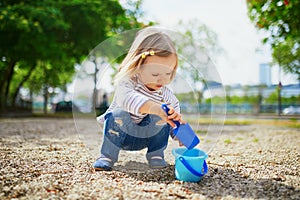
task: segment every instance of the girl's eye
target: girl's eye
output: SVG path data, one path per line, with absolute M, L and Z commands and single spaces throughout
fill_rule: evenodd
M 167 76 L 169 76 L 173 73 L 166 73 Z
M 152 74 L 152 76 L 156 77 L 160 74 Z

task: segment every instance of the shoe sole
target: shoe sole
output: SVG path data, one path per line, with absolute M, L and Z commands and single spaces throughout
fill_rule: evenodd
M 167 168 L 169 166 L 148 166 L 152 169 L 160 169 Z
M 95 171 L 112 171 L 112 168 L 94 168 Z

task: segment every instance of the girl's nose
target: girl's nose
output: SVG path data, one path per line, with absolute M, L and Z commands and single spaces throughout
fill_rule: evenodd
M 164 81 L 164 77 L 161 75 L 159 75 L 157 81 L 158 83 L 162 83 Z

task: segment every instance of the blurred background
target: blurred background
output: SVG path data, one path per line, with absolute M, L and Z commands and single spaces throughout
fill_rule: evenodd
M 178 83 L 187 79 L 189 89 L 175 91 L 181 103 L 182 111 L 186 113 L 197 114 L 225 113 L 249 115 L 300 115 L 300 30 L 300 2 L 291 0 L 258 1 L 254 0 L 241 1 L 237 0 L 193 0 L 165 1 L 151 0 L 110 1 L 98 0 L 84 1 L 79 0 L 61 1 L 51 0 L 29 1 L 15 0 L 13 1 L 0 1 L 0 108 L 1 116 L 56 115 L 60 113 L 90 113 L 98 115 L 104 112 L 111 102 L 113 94 L 112 79 L 122 58 L 114 58 L 113 63 L 111 56 L 120 48 L 125 48 L 124 43 L 109 39 L 114 38 L 126 31 L 153 25 L 161 26 L 181 34 L 181 38 L 175 42 L 181 57 Z M 107 53 L 99 55 L 94 51 L 97 46 L 108 39 L 116 49 L 109 49 Z M 210 78 L 208 69 L 214 69 L 214 76 Z M 176 80 L 173 87 L 177 89 Z

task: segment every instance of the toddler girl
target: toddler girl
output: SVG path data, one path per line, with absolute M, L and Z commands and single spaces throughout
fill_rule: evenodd
M 147 148 L 147 152 L 146 157 L 151 168 L 162 168 L 168 166 L 164 159 L 164 150 L 166 149 L 169 135 L 172 134 L 172 127 L 176 127 L 172 120 L 182 122 L 179 103 L 172 91 L 165 86 L 171 82 L 175 76 L 178 63 L 178 59 L 174 45 L 169 36 L 158 28 L 152 27 L 148 27 L 138 32 L 133 42 L 127 55 L 119 67 L 119 71 L 115 78 L 115 92 L 113 100 L 110 106 L 104 114 L 97 118 L 97 120 L 104 123 L 103 134 L 103 141 L 101 149 L 101 154 L 94 164 L 94 170 L 111 170 L 115 162 L 117 162 L 120 150 L 139 150 Z M 162 104 L 167 104 L 169 109 L 168 116 L 161 107 Z

